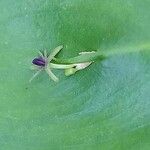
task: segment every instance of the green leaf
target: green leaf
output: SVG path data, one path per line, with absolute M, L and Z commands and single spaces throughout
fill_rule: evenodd
M 150 150 L 150 144 L 150 79 L 150 0 L 144 0 L 82 0 L 0 0 L 0 7 L 0 84 L 0 150 L 7 150 L 78 150 Z M 34 72 L 30 70 L 32 59 L 36 57 L 39 50 L 49 50 L 49 52 L 60 44 L 65 46 L 58 56 L 58 60 L 70 61 L 68 63 L 88 60 L 96 58 L 95 63 L 84 69 L 69 77 L 65 77 L 64 72 L 57 70 L 53 72 L 60 78 L 60 83 L 55 83 L 49 79 L 48 75 L 44 72 L 30 84 L 29 81 Z M 98 51 L 91 57 L 77 57 L 79 52 L 85 51 Z M 102 56 L 107 58 L 100 60 L 96 60 Z

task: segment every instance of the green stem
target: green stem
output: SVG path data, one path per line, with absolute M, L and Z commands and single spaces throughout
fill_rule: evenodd
M 66 64 L 60 64 L 50 63 L 49 66 L 50 68 L 61 69 L 67 69 L 71 68 L 75 66 L 74 64 L 68 64 L 70 65 Z

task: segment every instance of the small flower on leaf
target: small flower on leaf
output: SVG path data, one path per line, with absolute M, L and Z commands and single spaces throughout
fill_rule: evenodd
M 53 81 L 58 82 L 59 80 L 52 71 L 52 69 L 64 69 L 65 71 L 65 75 L 68 76 L 69 76 L 80 70 L 84 69 L 93 63 L 93 61 L 86 62 L 74 63 L 56 63 L 57 58 L 56 57 L 56 56 L 63 48 L 62 44 L 61 46 L 56 47 L 49 56 L 48 54 L 47 56 L 47 52 L 45 50 L 44 53 L 39 52 L 39 57 L 34 58 L 32 62 L 33 66 L 34 64 L 34 69 L 38 70 L 37 71 L 32 77 L 30 80 L 30 82 L 42 71 L 44 70 L 49 76 Z M 93 51 L 91 52 L 82 52 L 78 54 L 80 55 L 88 54 L 92 53 L 96 53 Z

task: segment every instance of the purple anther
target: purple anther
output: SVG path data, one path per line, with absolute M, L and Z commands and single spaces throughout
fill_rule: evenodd
M 33 59 L 32 63 L 35 65 L 40 66 L 45 66 L 46 62 L 44 59 L 45 58 L 40 57 L 38 58 Z

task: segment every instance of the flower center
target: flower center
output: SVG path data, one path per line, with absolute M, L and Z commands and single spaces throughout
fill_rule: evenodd
M 46 60 L 42 57 L 38 57 L 38 58 L 33 59 L 32 63 L 35 65 L 39 66 L 43 66 L 43 68 L 46 64 Z

